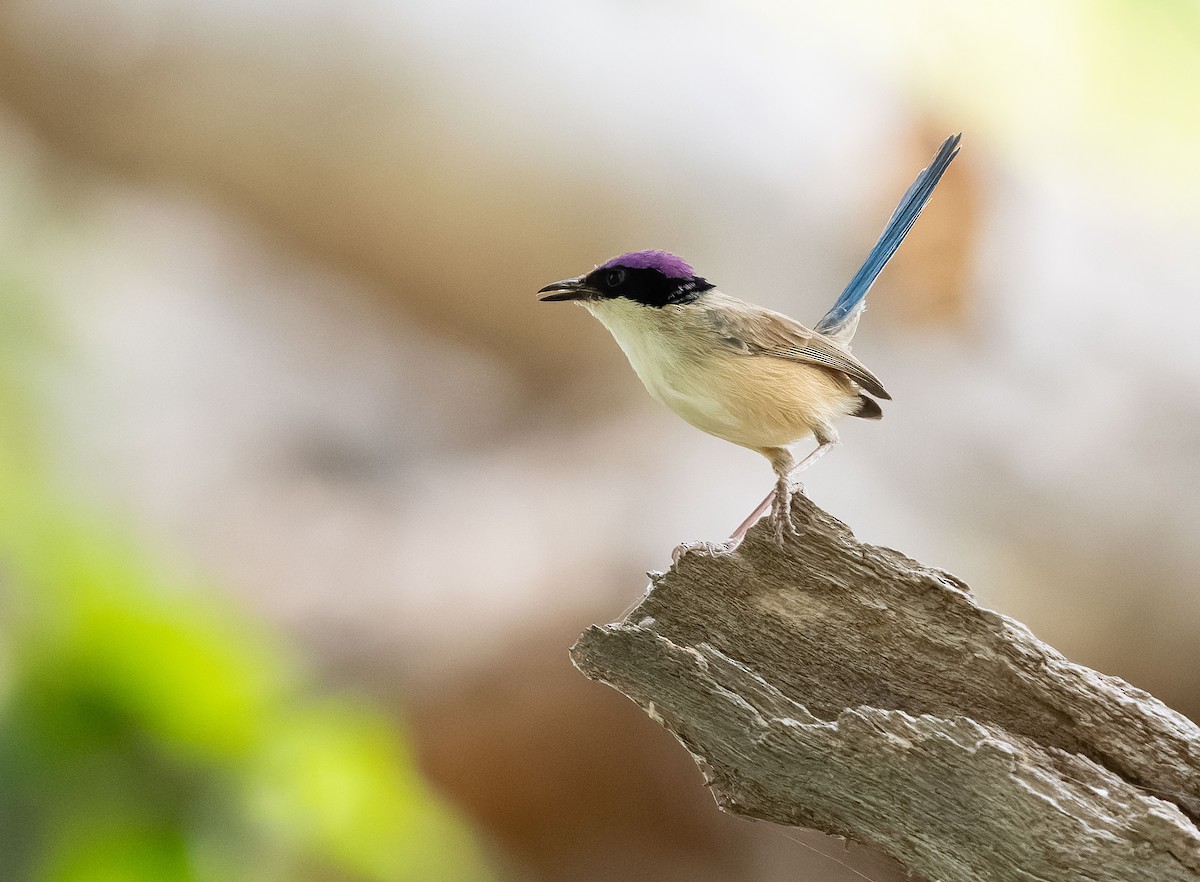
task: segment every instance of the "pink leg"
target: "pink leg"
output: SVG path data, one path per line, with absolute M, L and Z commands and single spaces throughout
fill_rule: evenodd
M 836 444 L 836 441 L 827 441 L 820 444 L 803 459 L 789 470 L 788 477 L 798 474 L 808 468 Z
M 766 497 L 732 534 L 730 538 L 735 541 L 739 541 L 743 538 L 749 527 L 756 523 L 771 505 L 775 497 L 775 489 L 773 489 Z
M 801 461 L 793 465 L 784 466 L 784 470 L 777 469 L 779 480 L 776 486 L 732 534 L 730 538 L 736 542 L 740 541 L 751 526 L 761 518 L 768 508 L 772 508 L 774 514 L 779 520 L 778 535 L 782 538 L 784 525 L 790 528 L 790 510 L 782 505 L 773 506 L 781 490 L 790 494 L 788 487 L 788 479 L 808 468 L 836 444 L 836 440 L 828 440 L 822 442 Z M 774 464 L 783 465 L 781 461 L 767 454 Z M 785 501 L 784 505 L 790 505 L 790 498 Z M 785 452 L 782 447 L 778 450 Z

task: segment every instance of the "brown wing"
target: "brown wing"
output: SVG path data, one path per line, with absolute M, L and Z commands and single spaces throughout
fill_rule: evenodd
M 727 297 L 708 305 L 707 316 L 714 330 L 726 345 L 749 354 L 772 356 L 820 366 L 844 373 L 872 395 L 885 399 L 891 398 L 877 378 L 847 351 L 821 334 L 805 327 L 787 316 Z

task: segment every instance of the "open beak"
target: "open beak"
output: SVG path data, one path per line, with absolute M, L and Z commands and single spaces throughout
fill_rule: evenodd
M 576 277 L 555 282 L 542 288 L 538 292 L 540 301 L 560 301 L 590 299 L 594 294 L 593 289 L 583 281 L 583 277 Z

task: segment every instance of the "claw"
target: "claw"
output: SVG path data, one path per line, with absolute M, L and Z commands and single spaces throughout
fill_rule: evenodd
M 731 553 L 740 543 L 740 539 L 730 539 L 719 542 L 699 541 L 684 542 L 672 550 L 672 565 L 677 564 L 687 553 L 696 552 L 708 556 Z

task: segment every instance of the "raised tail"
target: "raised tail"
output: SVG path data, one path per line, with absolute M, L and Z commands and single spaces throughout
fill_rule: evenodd
M 865 307 L 865 298 L 870 288 L 909 231 L 951 162 L 957 154 L 962 133 L 947 138 L 928 167 L 922 170 L 904 195 L 874 247 L 828 313 L 816 325 L 815 330 L 833 338 L 848 341 L 853 334 L 859 317 Z

